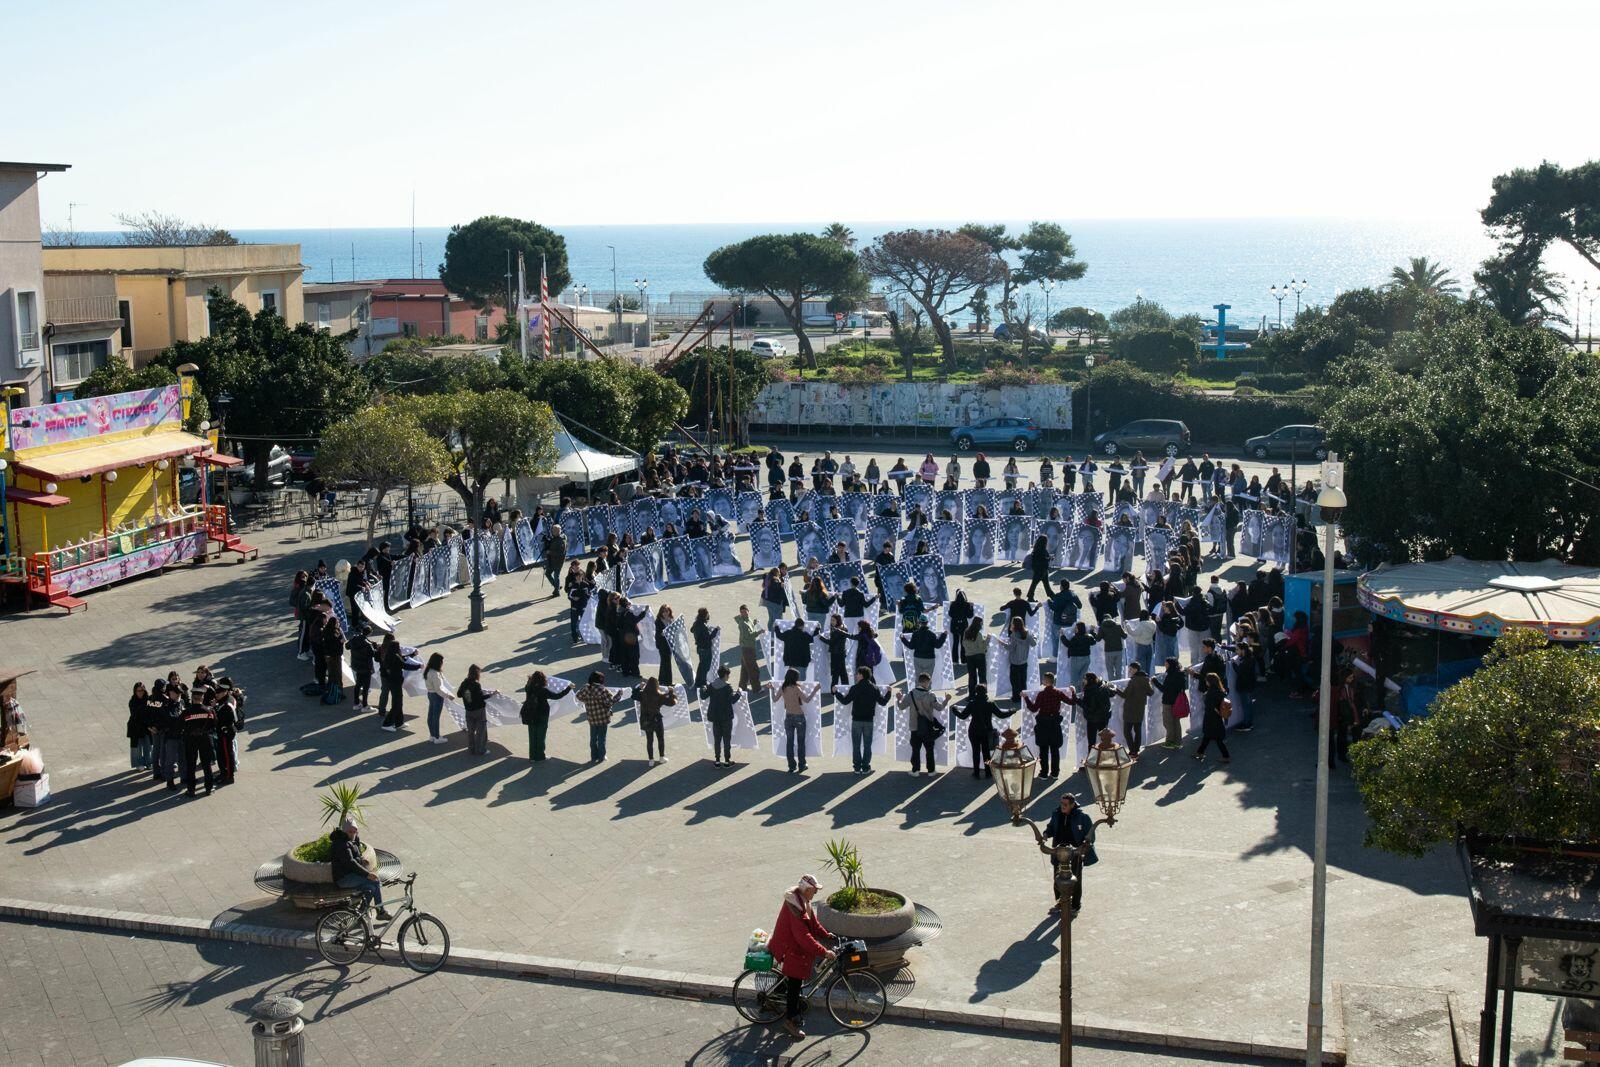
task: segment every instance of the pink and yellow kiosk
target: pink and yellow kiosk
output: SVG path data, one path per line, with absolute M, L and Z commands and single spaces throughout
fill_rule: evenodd
M 0 454 L 3 459 L 5 580 L 23 585 L 30 600 L 36 596 L 70 611 L 85 604 L 77 595 L 131 577 L 228 550 L 246 556 L 256 552 L 229 532 L 226 508 L 205 499 L 206 467 L 238 465 L 239 459 L 218 453 L 215 440 L 183 431 L 193 380 L 186 377 L 181 383 L 146 390 L 31 407 L 8 408 Z M 184 468 L 198 471 L 199 499 L 184 503 L 180 473 Z

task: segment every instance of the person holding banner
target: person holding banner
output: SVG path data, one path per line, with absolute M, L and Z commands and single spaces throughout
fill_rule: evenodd
M 606 740 L 613 707 L 617 698 L 605 685 L 605 673 L 597 670 L 590 673 L 587 684 L 577 691 L 576 697 L 585 710 L 585 715 L 590 727 L 590 762 L 603 762 L 606 758 Z
M 1034 696 L 1021 696 L 1027 708 L 1035 714 L 1034 737 L 1040 749 L 1038 778 L 1053 779 L 1060 776 L 1060 752 L 1064 742 L 1064 719 L 1062 707 L 1078 703 L 1074 694 L 1056 688 L 1054 672 L 1045 672 L 1042 676 L 1042 689 Z
M 914 717 L 909 735 L 911 744 L 911 775 L 935 776 L 934 743 L 945 733 L 945 727 L 936 714 L 948 707 L 951 697 L 936 698 L 931 690 L 931 675 L 927 672 L 919 672 L 916 679 L 916 687 L 900 698 L 899 705 L 901 709 L 910 709 Z M 927 771 L 920 771 L 921 757 L 926 752 Z
M 951 642 L 951 656 L 952 668 L 963 663 L 965 656 L 962 637 L 975 614 L 974 607 L 963 589 L 957 592 L 947 611 L 947 626 Z
M 970 620 L 960 638 L 963 657 L 968 669 L 969 695 L 976 693 L 977 689 L 987 687 L 987 659 L 988 641 L 984 631 L 984 620 L 980 617 L 974 616 Z
M 1123 702 L 1123 732 L 1130 755 L 1136 758 L 1144 743 L 1143 725 L 1148 702 L 1155 691 L 1154 684 L 1138 664 L 1130 664 L 1128 681 L 1120 687 L 1110 686 L 1111 691 L 1121 695 Z
M 666 761 L 662 707 L 676 704 L 676 695 L 672 690 L 663 688 L 658 679 L 652 678 L 634 689 L 633 694 L 637 707 L 640 728 L 645 737 L 648 761 L 652 766 Z M 657 747 L 660 752 L 659 760 L 656 755 Z
M 380 651 L 379 661 L 380 696 L 378 711 L 385 714 L 381 728 L 388 732 L 397 732 L 403 721 L 403 695 L 404 661 L 399 644 L 393 634 L 385 635 Z
M 806 742 L 808 726 L 803 705 L 816 698 L 821 688 L 819 683 L 801 683 L 801 671 L 791 668 L 787 670 L 773 706 L 782 708 L 789 773 L 805 773 L 807 769 L 806 760 Z M 789 633 L 805 634 L 809 646 L 810 636 L 805 630 L 805 624 L 797 623 Z
M 489 698 L 498 695 L 494 690 L 484 691 L 481 682 L 481 666 L 472 663 L 466 678 L 455 694 L 464 706 L 469 754 L 480 756 L 486 755 L 488 750 L 487 717 L 487 703 Z
M 716 679 L 711 682 L 706 689 L 706 720 L 710 725 L 713 744 L 714 766 L 732 766 L 731 748 L 733 721 L 737 697 L 736 690 L 727 682 L 732 670 L 726 666 L 719 666 Z
M 738 631 L 740 658 L 740 672 L 738 688 L 754 693 L 759 685 L 759 668 L 757 656 L 758 640 L 762 632 L 749 613 L 748 605 L 740 605 L 739 613 L 735 620 Z
M 1165 672 L 1154 682 L 1161 695 L 1163 724 L 1166 736 L 1162 746 L 1169 749 L 1180 748 L 1183 728 L 1182 721 L 1189 713 L 1187 707 L 1179 708 L 1180 699 L 1187 705 L 1188 677 L 1181 667 L 1176 656 L 1165 659 Z
M 691 629 L 697 655 L 697 665 L 694 683 L 696 692 L 705 688 L 710 672 L 715 643 L 720 634 L 720 627 L 714 627 L 709 624 L 710 610 L 702 606 L 698 611 Z
M 1006 648 L 1012 697 L 1020 708 L 1024 697 L 1024 690 L 1027 682 L 1030 653 L 1036 638 L 1028 631 L 1024 618 L 1013 615 L 1010 620 L 1008 629 L 1000 643 Z
M 989 698 L 986 686 L 979 684 L 973 687 L 965 710 L 955 709 L 953 715 L 968 722 L 968 735 L 973 764 L 973 779 L 993 776 L 988 764 L 992 756 L 997 733 L 995 726 L 995 719 L 1009 717 L 1013 711 L 1002 709 Z
M 849 704 L 851 711 L 851 747 L 853 771 L 860 775 L 870 774 L 874 727 L 878 707 L 887 705 L 891 699 L 892 687 L 879 688 L 872 680 L 872 666 L 864 665 L 856 669 L 856 682 L 847 691 L 836 685 L 833 691 L 841 702 Z
M 521 719 L 528 730 L 530 762 L 544 761 L 551 701 L 558 699 L 562 694 L 550 689 L 547 675 L 542 671 L 536 671 L 531 674 L 525 687 L 525 699 L 521 709 Z
M 430 740 L 432 744 L 442 744 L 447 742 L 440 734 L 440 723 L 445 701 L 452 688 L 442 673 L 445 658 L 439 653 L 433 653 L 429 658 L 424 670 L 424 682 L 428 707 L 427 722 Z

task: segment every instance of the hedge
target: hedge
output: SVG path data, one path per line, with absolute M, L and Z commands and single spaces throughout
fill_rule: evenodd
M 1185 389 L 1125 365 L 1114 364 L 1095 372 L 1092 394 L 1096 414 L 1091 431 L 1098 433 L 1140 418 L 1178 419 L 1186 423 L 1196 444 L 1238 446 L 1248 437 L 1263 434 L 1285 424 L 1316 423 L 1321 412 L 1314 397 L 1216 396 Z M 1080 387 L 1074 390 L 1074 419 L 1077 425 L 1084 425 L 1088 391 Z
M 1195 378 L 1211 381 L 1232 381 L 1242 374 L 1258 374 L 1267 370 L 1267 359 L 1263 356 L 1233 356 L 1222 361 L 1202 354 L 1198 359 L 1191 361 L 1188 373 Z
M 1269 393 L 1289 393 L 1306 388 L 1314 384 L 1314 378 L 1321 377 L 1303 373 L 1249 373 L 1239 375 L 1235 385 L 1242 387 L 1251 387 Z

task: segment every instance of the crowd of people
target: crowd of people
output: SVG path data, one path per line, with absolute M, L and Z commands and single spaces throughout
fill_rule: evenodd
M 239 763 L 238 734 L 244 730 L 246 693 L 227 676 L 215 676 L 206 665 L 199 666 L 190 684 L 185 684 L 176 670 L 147 684 L 135 682 L 129 699 L 126 732 L 130 748 L 130 761 L 133 771 L 150 770 L 153 781 L 164 781 L 168 790 L 178 791 L 180 777 L 189 796 L 197 796 L 203 780 L 204 795 L 209 796 L 214 788 L 234 783 Z

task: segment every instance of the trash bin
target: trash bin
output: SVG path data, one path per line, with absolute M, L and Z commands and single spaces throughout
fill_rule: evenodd
M 305 1067 L 304 1023 L 300 1016 L 303 1006 L 302 1002 L 290 996 L 278 995 L 263 1000 L 251 1009 L 256 1067 Z

